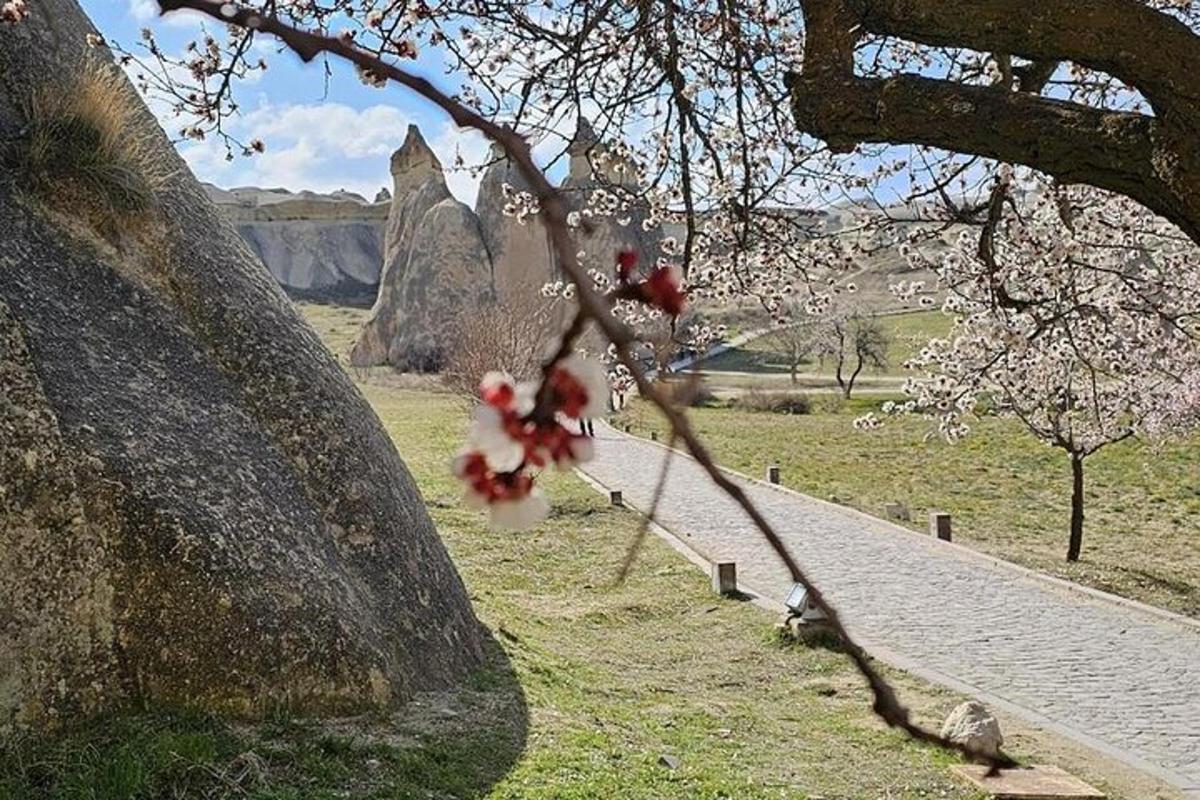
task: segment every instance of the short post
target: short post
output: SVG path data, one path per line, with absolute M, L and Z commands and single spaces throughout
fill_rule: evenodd
M 658 435 L 657 431 L 651 431 L 650 434 L 651 441 L 657 441 L 658 439 Z
M 714 593 L 724 596 L 732 595 L 737 592 L 736 571 L 736 564 L 732 562 L 714 562 L 711 566 L 712 588 Z
M 622 491 L 618 490 L 612 490 L 610 493 L 610 497 L 611 505 L 619 507 L 623 505 L 623 500 Z
M 934 536 L 940 540 L 948 542 L 952 541 L 951 515 L 947 513 L 939 511 L 932 511 L 930 514 L 930 535 Z
M 625 423 L 623 427 L 624 428 L 624 432 L 629 433 L 631 430 L 631 424 L 629 423 Z
M 767 469 L 767 479 L 770 484 L 780 484 L 780 467 L 777 465 L 769 465 Z

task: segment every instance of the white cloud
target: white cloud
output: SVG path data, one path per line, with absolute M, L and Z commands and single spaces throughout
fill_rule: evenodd
M 150 20 L 159 15 L 159 7 L 156 0 L 128 0 L 129 12 L 135 19 L 141 22 L 145 22 Z
M 128 0 L 128 12 L 137 22 L 145 24 L 153 20 L 161 18 L 162 22 L 175 26 L 184 25 L 190 25 L 195 26 L 197 22 L 207 19 L 206 15 L 189 9 L 175 11 L 163 16 L 157 0 Z
M 216 140 L 181 145 L 181 152 L 200 179 L 228 188 L 244 185 L 325 192 L 347 189 L 371 199 L 382 186 L 392 187 L 388 166 L 391 154 L 403 142 L 411 116 L 393 106 L 377 105 L 359 110 L 340 103 L 264 105 L 231 121 L 230 132 L 242 141 L 258 138 L 267 144 L 266 153 L 248 159 L 237 154 L 232 162 L 226 160 L 223 144 Z M 454 170 L 457 153 L 468 166 L 484 164 L 489 146 L 483 136 L 446 124 L 436 131 L 425 130 L 427 140 L 445 167 L 447 184 L 457 198 L 473 207 L 480 179 L 467 170 Z

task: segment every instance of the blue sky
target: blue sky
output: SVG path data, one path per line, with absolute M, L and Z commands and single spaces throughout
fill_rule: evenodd
M 387 164 L 391 153 L 402 143 L 408 124 L 418 124 L 447 169 L 447 183 L 459 199 L 473 205 L 478 181 L 466 171 L 450 171 L 457 151 L 470 165 L 483 162 L 488 146 L 478 134 L 458 131 L 438 110 L 399 87 L 369 89 L 342 63 L 332 63 L 333 73 L 326 91 L 322 67 L 317 63 L 306 65 L 288 53 L 275 54 L 273 43 L 268 53 L 269 70 L 254 82 L 238 89 L 243 112 L 231 127 L 243 141 L 257 137 L 268 143 L 266 154 L 227 162 L 219 142 L 181 144 L 180 150 L 200 179 L 225 187 L 248 185 L 328 192 L 342 188 L 371 197 L 383 186 L 392 186 Z M 167 52 L 180 52 L 184 43 L 198 34 L 202 20 L 189 15 L 159 18 L 156 0 L 81 0 L 82 5 L 105 35 L 134 51 L 141 27 L 151 27 Z M 455 88 L 444 75 L 436 72 L 425 75 L 446 88 Z M 160 113 L 166 128 L 174 134 L 181 125 Z

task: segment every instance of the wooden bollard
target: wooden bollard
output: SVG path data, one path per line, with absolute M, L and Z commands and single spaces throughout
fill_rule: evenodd
M 767 469 L 767 481 L 772 484 L 780 484 L 780 467 L 777 465 L 769 465 Z
M 929 523 L 930 525 L 930 535 L 934 536 L 940 540 L 950 542 L 952 538 L 951 515 L 940 511 L 934 511 L 930 513 Z
M 736 564 L 732 562 L 714 562 L 711 566 L 712 589 L 714 593 L 724 596 L 732 595 L 737 592 L 736 571 Z
M 623 498 L 622 491 L 618 490 L 612 490 L 610 493 L 610 497 L 611 505 L 616 506 L 623 506 Z
M 650 437 L 651 441 L 657 441 L 658 439 L 658 435 L 657 431 L 651 431 L 650 433 Z

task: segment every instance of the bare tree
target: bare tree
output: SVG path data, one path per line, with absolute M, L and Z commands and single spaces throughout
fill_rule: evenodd
M 789 369 L 790 380 L 793 385 L 797 385 L 799 367 L 813 357 L 817 350 L 817 332 L 812 324 L 811 318 L 798 303 L 785 303 L 783 307 L 783 315 L 788 320 L 770 335 L 770 339 L 784 359 Z
M 815 339 L 815 351 L 824 359 L 828 359 L 833 363 L 835 378 L 844 398 L 850 399 L 857 379 L 865 368 L 886 369 L 890 338 L 878 319 L 857 310 L 836 309 L 829 312 L 815 323 L 817 331 Z
M 448 359 L 441 381 L 454 393 L 473 399 L 477 397 L 481 378 L 490 371 L 506 372 L 518 380 L 532 380 L 540 374 L 546 355 L 547 343 L 554 341 L 561 325 L 561 310 L 559 304 L 532 291 L 514 292 L 505 301 L 467 310 L 457 316 L 449 327 L 447 343 Z

